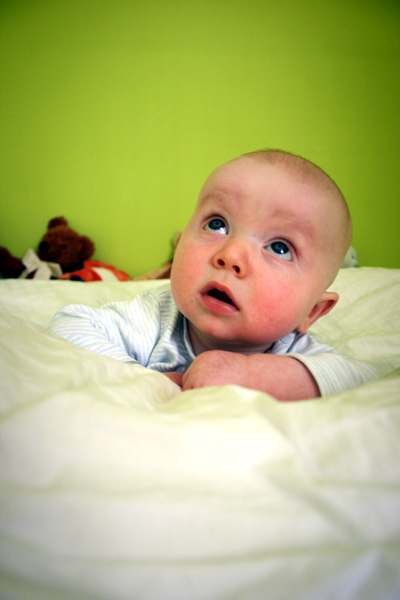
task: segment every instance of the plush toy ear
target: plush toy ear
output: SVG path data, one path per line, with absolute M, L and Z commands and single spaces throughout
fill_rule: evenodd
M 51 219 L 48 224 L 48 230 L 55 227 L 59 225 L 68 225 L 68 221 L 63 217 L 62 216 L 60 217 L 56 217 Z
M 317 302 L 309 314 L 296 329 L 301 333 L 306 333 L 311 325 L 317 321 L 321 317 L 325 315 L 330 312 L 337 302 L 339 298 L 338 294 L 334 292 L 324 292 L 321 296 L 320 300 Z
M 95 245 L 94 244 L 90 238 L 86 236 L 80 236 L 79 241 L 81 245 L 80 255 L 81 261 L 86 260 L 90 258 L 94 253 L 95 249 Z

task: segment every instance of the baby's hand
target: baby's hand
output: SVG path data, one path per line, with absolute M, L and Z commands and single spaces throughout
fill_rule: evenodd
M 208 386 L 231 384 L 246 386 L 248 373 L 247 372 L 248 357 L 242 354 L 215 350 L 217 351 L 207 351 L 198 355 L 188 369 L 183 375 L 182 384 L 182 389 L 185 390 Z
M 183 373 L 181 372 L 172 372 L 168 373 L 164 373 L 164 375 L 168 377 L 168 378 L 179 386 L 182 387 L 182 381 Z

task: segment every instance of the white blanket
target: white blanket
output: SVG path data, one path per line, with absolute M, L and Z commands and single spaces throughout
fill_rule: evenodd
M 382 379 L 349 392 L 319 400 L 282 404 L 265 394 L 233 386 L 206 388 L 183 393 L 166 376 L 90 353 L 50 334 L 46 329 L 54 312 L 66 303 L 81 302 L 97 306 L 114 299 L 129 299 L 137 292 L 160 282 L 96 283 L 0 280 L 0 599 L 15 600 L 399 600 L 400 591 L 400 270 L 362 268 L 341 270 L 333 288 L 342 296 L 337 308 L 315 325 L 313 333 L 345 354 L 373 363 Z

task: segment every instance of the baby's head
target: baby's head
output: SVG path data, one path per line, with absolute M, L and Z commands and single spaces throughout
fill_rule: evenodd
M 189 320 L 189 332 L 196 353 L 212 347 L 250 353 L 264 351 L 274 342 L 296 329 L 304 333 L 311 324 L 333 307 L 339 297 L 326 290 L 334 279 L 351 242 L 351 220 L 346 203 L 339 189 L 329 176 L 313 163 L 294 155 L 280 151 L 261 151 L 244 155 L 216 169 L 206 181 L 201 191 L 194 213 L 180 239 L 173 263 L 171 278 L 172 291 L 178 307 Z
M 339 269 L 350 246 L 352 237 L 352 225 L 351 218 L 345 198 L 336 184 L 326 172 L 312 162 L 299 156 L 279 150 L 265 150 L 248 153 L 230 162 L 235 162 L 247 157 L 274 167 L 293 180 L 298 180 L 315 188 L 319 193 L 321 208 L 323 207 L 323 201 L 327 203 L 326 210 L 320 215 L 315 214 L 315 220 L 321 219 L 320 225 L 325 230 L 324 240 L 325 246 L 330 248 L 329 255 L 331 260 L 327 261 L 327 275 L 330 285 L 336 276 Z M 303 208 L 299 206 L 299 212 Z

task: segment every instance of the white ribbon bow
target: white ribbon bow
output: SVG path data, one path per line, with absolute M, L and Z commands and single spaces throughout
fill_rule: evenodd
M 60 265 L 56 263 L 42 261 L 32 249 L 29 249 L 23 258 L 22 261 L 26 268 L 18 278 L 27 278 L 29 274 L 35 271 L 33 278 L 42 279 L 49 279 L 52 277 L 59 278 L 63 275 Z

